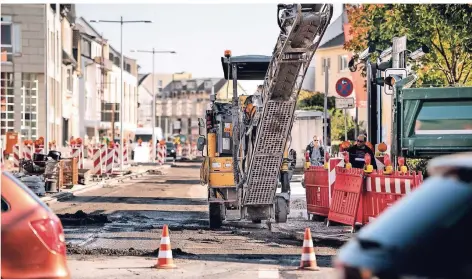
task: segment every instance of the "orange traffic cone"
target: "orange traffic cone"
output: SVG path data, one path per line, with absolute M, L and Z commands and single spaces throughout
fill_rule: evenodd
M 314 271 L 320 270 L 316 262 L 316 256 L 314 250 L 313 243 L 311 235 L 311 232 L 309 228 L 306 228 L 305 232 L 300 265 L 299 269 L 313 270 Z
M 173 262 L 172 251 L 171 247 L 169 234 L 167 225 L 164 225 L 162 233 L 162 235 L 160 243 L 160 248 L 159 250 L 157 263 L 155 267 L 161 269 L 169 269 L 176 268 L 176 266 Z

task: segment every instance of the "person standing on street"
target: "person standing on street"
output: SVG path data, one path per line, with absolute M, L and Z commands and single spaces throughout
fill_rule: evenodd
M 313 166 L 323 166 L 324 164 L 324 150 L 322 146 L 321 147 L 320 142 L 317 136 L 315 135 L 312 142 L 307 146 L 306 151 L 309 152 L 310 164 Z
M 366 136 L 364 135 L 359 135 L 356 144 L 350 147 L 347 152 L 349 153 L 349 160 L 353 168 L 359 168 L 363 169 L 365 165 L 365 154 L 369 154 L 371 158 L 371 163 L 374 169 L 377 169 L 376 161 L 374 152 L 367 146 L 366 145 Z

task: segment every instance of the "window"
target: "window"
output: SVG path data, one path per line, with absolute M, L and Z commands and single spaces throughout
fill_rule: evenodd
M 38 103 L 38 78 L 37 74 L 31 73 L 22 73 L 21 80 L 22 78 L 22 86 L 21 84 L 22 91 L 21 110 L 22 128 L 23 126 L 21 137 L 23 139 L 37 139 Z
M 12 32 L 13 34 L 11 16 L 2 16 L 1 19 L 1 62 L 12 62 L 13 47 Z
M 82 40 L 81 51 L 82 55 L 83 55 L 90 58 L 92 54 L 91 51 L 91 42 L 85 39 Z
M 73 85 L 72 70 L 71 69 L 67 69 L 67 85 L 66 83 L 67 89 L 70 93 L 71 95 L 72 91 Z
M 110 61 L 114 61 L 114 55 L 111 53 L 109 53 L 109 59 Z
M 160 80 L 158 82 L 158 87 L 162 87 L 161 88 L 163 87 L 163 82 L 164 81 Z
M 346 55 L 341 55 L 339 56 L 338 57 L 338 72 L 346 71 L 348 68 L 348 56 Z
M 213 82 L 211 81 L 205 81 L 204 83 L 204 87 L 207 89 L 211 89 L 213 85 Z
M 130 73 L 131 73 L 131 65 L 130 64 L 126 64 L 126 71 Z
M 436 101 L 424 102 L 421 107 L 415 124 L 415 134 L 419 135 L 424 134 L 472 134 L 472 114 L 470 113 L 472 110 L 472 101 L 468 101 Z
M 14 89 L 14 80 L 13 73 L 2 72 L 0 80 L 0 93 L 1 113 L 0 117 L 1 121 L 0 123 L 1 131 L 1 135 L 5 135 L 9 131 L 15 131 L 14 122 L 14 102 L 15 98 Z
M 328 69 L 329 69 L 331 65 L 330 64 L 330 58 L 322 58 L 321 63 L 321 68 L 320 66 L 321 72 L 321 73 L 323 76 L 325 71 L 325 67 L 326 63 L 328 65 Z

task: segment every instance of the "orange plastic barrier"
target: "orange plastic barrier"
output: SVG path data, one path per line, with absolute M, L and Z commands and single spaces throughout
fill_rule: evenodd
M 361 199 L 363 180 L 364 182 L 364 171 L 361 169 L 345 169 L 340 167 L 336 167 L 336 180 L 334 184 L 334 189 L 333 193 L 332 204 L 329 210 L 328 221 L 332 221 L 349 225 L 354 227 L 359 206 Z
M 329 190 L 328 171 L 322 166 L 310 166 L 305 172 L 305 182 L 306 196 L 307 210 L 309 214 L 312 214 L 324 216 L 328 216 L 329 208 Z

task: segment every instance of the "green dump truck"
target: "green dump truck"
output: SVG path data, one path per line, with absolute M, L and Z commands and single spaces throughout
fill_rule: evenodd
M 393 157 L 404 156 L 402 157 L 428 159 L 436 156 L 461 152 L 472 151 L 472 87 L 449 87 L 409 88 L 416 80 L 416 76 L 412 75 L 396 83 L 393 98 L 393 120 L 391 132 L 392 142 L 391 150 Z

